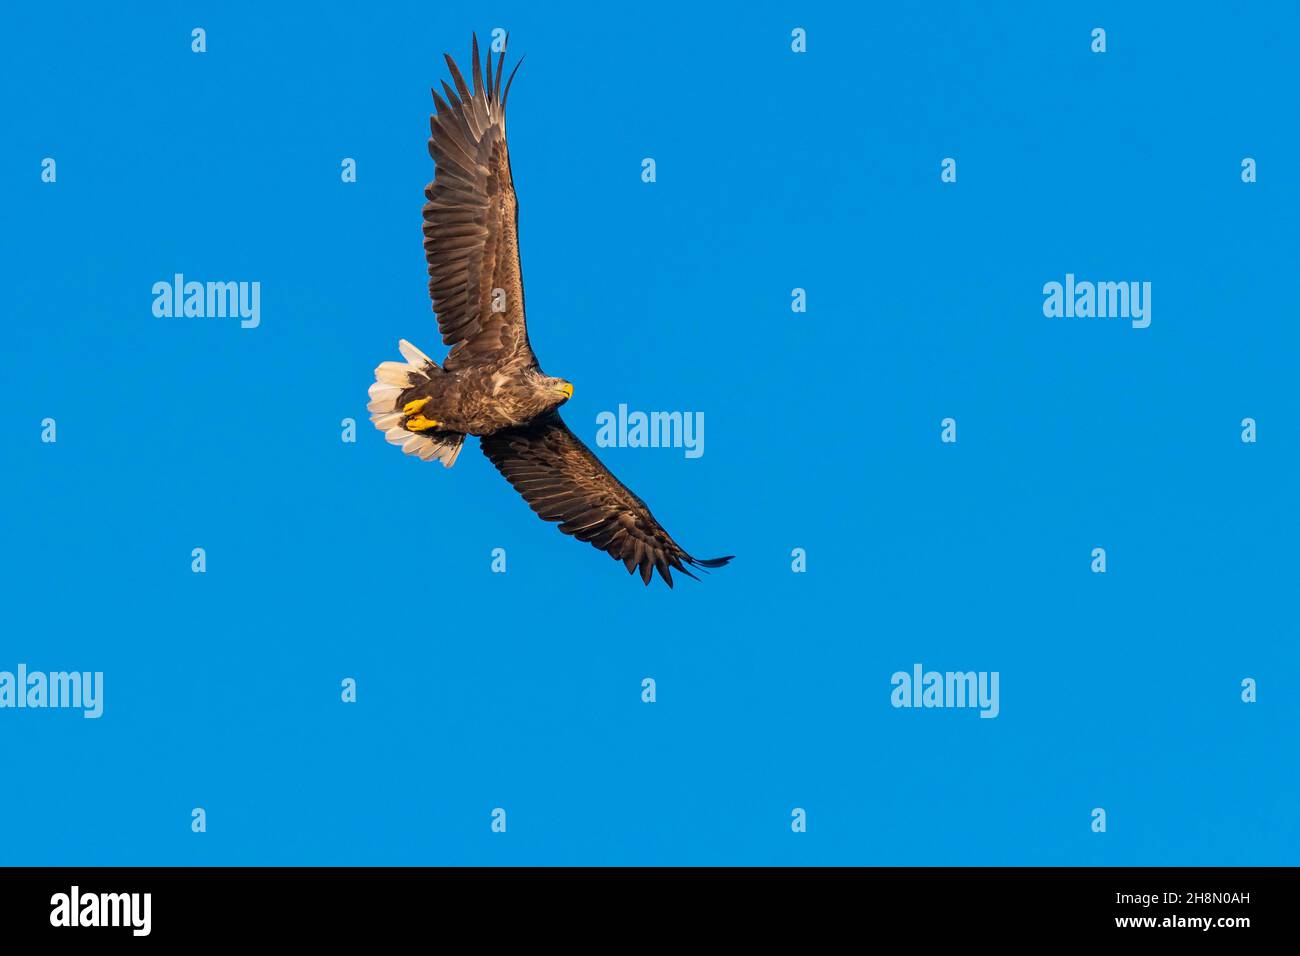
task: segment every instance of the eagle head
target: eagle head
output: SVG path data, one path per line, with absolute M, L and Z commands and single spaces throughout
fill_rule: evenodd
M 572 397 L 574 390 L 573 384 L 561 378 L 550 378 L 548 381 L 549 391 L 560 399 L 556 404 L 562 404 Z

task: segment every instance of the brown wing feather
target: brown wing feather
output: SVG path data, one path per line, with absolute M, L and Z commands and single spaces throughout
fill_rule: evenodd
M 430 294 L 444 344 L 453 346 L 443 366 L 449 370 L 474 366 L 499 367 L 510 364 L 536 364 L 527 338 L 523 289 L 518 249 L 517 210 L 505 133 L 505 94 L 500 90 L 500 61 L 494 86 L 483 81 L 476 36 L 473 41 L 472 90 L 450 56 L 446 58 L 455 88 L 443 82 L 444 97 L 431 90 L 438 111 L 431 117 L 430 153 L 436 163 L 436 176 L 425 190 L 424 230 Z
M 724 566 L 732 557 L 697 560 L 678 546 L 653 516 L 643 501 L 621 483 L 564 423 L 557 413 L 553 412 L 526 425 L 501 431 L 480 439 L 485 454 L 542 519 L 560 523 L 559 529 L 604 551 L 624 563 L 630 573 L 639 568 L 643 581 L 648 585 L 656 569 L 670 588 L 673 584 L 670 567 L 694 578 L 688 567 L 709 568 Z

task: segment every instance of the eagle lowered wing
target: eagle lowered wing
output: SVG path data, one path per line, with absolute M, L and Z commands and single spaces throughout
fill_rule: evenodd
M 644 583 L 648 585 L 655 571 L 672 587 L 672 567 L 693 578 L 690 568 L 715 568 L 727 564 L 732 558 L 695 559 L 674 542 L 641 499 L 623 485 L 553 411 L 523 426 L 507 429 L 479 439 L 486 456 L 544 521 L 559 522 L 559 531 L 589 543 L 625 564 L 630 574 L 638 568 Z
M 435 179 L 427 186 L 423 228 L 430 280 L 429 289 L 443 343 L 452 347 L 443 365 L 449 371 L 475 366 L 536 365 L 528 340 L 518 245 L 517 208 L 505 133 L 505 106 L 514 71 L 502 90 L 503 49 L 493 76 L 490 52 L 485 59 L 487 74 L 484 80 L 476 36 L 472 47 L 472 91 L 450 55 L 445 55 L 455 88 L 442 81 L 444 97 L 431 90 L 438 111 L 430 118 L 429 152 L 436 163 Z

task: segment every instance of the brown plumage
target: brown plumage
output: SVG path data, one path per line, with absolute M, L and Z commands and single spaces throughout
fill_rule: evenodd
M 479 436 L 485 454 L 543 520 L 560 522 L 560 530 L 607 552 L 648 584 L 656 571 L 672 587 L 671 568 L 695 578 L 689 569 L 724 566 L 732 557 L 696 560 L 676 544 L 641 500 L 612 475 L 561 419 L 557 409 L 573 394 L 570 383 L 543 373 L 528 341 L 518 243 L 517 211 L 505 131 L 505 104 L 518 64 L 503 84 L 504 50 L 493 72 L 490 54 L 486 59 L 486 80 L 475 36 L 472 48 L 471 88 L 450 56 L 445 56 L 453 84 L 442 83 L 443 96 L 432 90 L 436 111 L 430 122 L 429 152 L 436 164 L 436 177 L 425 190 L 424 230 L 430 294 L 444 344 L 452 347 L 441 367 L 405 339 L 398 345 L 406 362 L 384 362 L 377 368 L 368 409 L 376 426 L 409 454 L 453 465 L 468 434 Z

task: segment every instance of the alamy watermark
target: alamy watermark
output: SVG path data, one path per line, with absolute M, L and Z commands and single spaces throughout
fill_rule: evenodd
M 260 323 L 260 281 L 201 282 L 185 280 L 183 274 L 177 273 L 170 282 L 165 280 L 154 283 L 151 291 L 154 296 L 153 315 L 160 318 L 183 317 L 218 318 L 239 317 L 241 328 L 256 328 Z
M 1045 318 L 1122 318 L 1131 319 L 1132 328 L 1148 328 L 1151 322 L 1151 281 L 1145 281 L 1076 281 L 1074 273 L 1066 273 L 1065 282 L 1049 281 L 1043 287 L 1044 302 L 1042 308 Z
M 891 677 L 891 703 L 894 708 L 978 708 L 980 718 L 996 718 L 1000 711 L 999 690 L 1000 672 L 953 672 L 923 671 L 921 663 L 915 663 L 911 672 L 897 671 Z
M 82 709 L 84 718 L 97 719 L 103 714 L 104 692 L 103 672 L 29 672 L 25 663 L 19 663 L 16 672 L 0 671 L 0 708 L 30 709 L 57 708 Z
M 595 420 L 598 427 L 596 441 L 597 447 L 664 448 L 683 448 L 687 459 L 700 458 L 704 452 L 704 412 L 668 411 L 628 411 L 627 404 L 619 404 L 617 413 L 606 410 L 598 413 Z
M 49 920 L 52 927 L 129 927 L 135 937 L 151 935 L 151 893 L 83 893 L 78 885 L 72 885 L 68 893 L 55 893 L 50 899 L 51 911 Z

